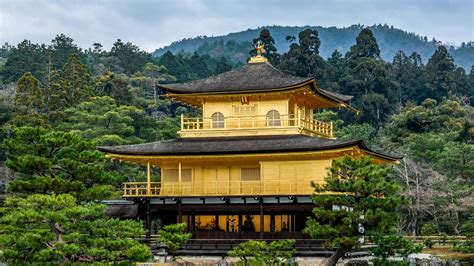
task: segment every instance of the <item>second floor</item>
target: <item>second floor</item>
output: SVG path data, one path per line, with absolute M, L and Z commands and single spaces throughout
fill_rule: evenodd
M 324 90 L 318 87 L 314 78 L 304 78 L 287 75 L 276 69 L 268 63 L 250 63 L 240 68 L 204 79 L 185 83 L 160 85 L 161 89 L 165 91 L 167 97 L 179 102 L 196 107 L 202 110 L 202 117 L 181 117 L 181 128 L 179 133 L 182 138 L 241 136 L 284 135 L 302 134 L 329 138 L 333 137 L 333 129 L 331 123 L 320 121 L 313 119 L 314 113 L 322 109 L 331 108 L 347 108 L 354 110 L 348 103 L 352 97 Z

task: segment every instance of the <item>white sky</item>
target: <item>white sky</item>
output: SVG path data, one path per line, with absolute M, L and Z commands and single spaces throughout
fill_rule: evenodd
M 315 0 L 252 0 L 201 0 L 95 0 L 0 0 L 0 42 L 14 44 L 26 39 L 39 43 L 49 43 L 57 34 L 62 33 L 73 38 L 80 47 L 89 48 L 93 42 L 101 42 L 108 50 L 117 38 L 133 43 L 150 52 L 174 41 L 200 35 L 216 36 L 266 25 L 296 25 L 333 26 L 342 27 L 357 24 L 369 25 L 386 23 L 400 29 L 437 39 L 449 44 L 458 44 L 464 41 L 474 40 L 474 0 L 347 0 L 343 1 Z

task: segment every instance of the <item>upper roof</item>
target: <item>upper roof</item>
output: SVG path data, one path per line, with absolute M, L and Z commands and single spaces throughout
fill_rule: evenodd
M 276 136 L 228 137 L 196 138 L 181 138 L 170 140 L 131 145 L 111 146 L 102 146 L 97 148 L 103 152 L 124 155 L 153 155 L 157 156 L 170 155 L 206 155 L 264 153 L 295 152 L 327 150 L 357 146 L 361 149 L 380 157 L 392 160 L 396 160 L 401 159 L 401 157 L 380 153 L 372 150 L 365 145 L 362 140 L 341 140 L 312 137 L 304 135 L 280 135 Z
M 211 93 L 217 93 L 230 94 L 250 92 L 262 92 L 286 90 L 299 87 L 305 85 L 310 85 L 314 91 L 338 101 L 345 102 L 349 101 L 353 96 L 343 95 L 318 88 L 314 78 L 305 78 L 288 75 L 275 68 L 269 63 L 249 63 L 239 68 L 226 72 L 203 79 L 182 83 L 158 85 L 161 89 L 169 93 L 178 94 L 193 94 L 198 93 L 202 94 Z

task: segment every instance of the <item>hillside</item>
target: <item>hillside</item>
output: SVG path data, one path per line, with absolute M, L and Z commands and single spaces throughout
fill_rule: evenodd
M 321 41 L 320 54 L 327 59 L 335 49 L 345 53 L 355 42 L 355 38 L 363 27 L 362 25 L 354 25 L 346 28 L 311 26 L 292 27 L 288 26 L 271 26 L 265 27 L 270 30 L 279 52 L 283 53 L 287 51 L 289 47 L 285 37 L 291 35 L 296 36 L 299 32 L 308 27 L 316 29 L 319 33 Z M 421 55 L 422 59 L 425 63 L 430 58 L 439 42 L 435 40 L 428 41 L 427 38 L 386 25 L 375 25 L 370 27 L 374 33 L 381 50 L 381 56 L 386 61 L 392 61 L 393 57 L 397 51 L 402 50 L 407 54 L 415 52 Z M 174 54 L 181 52 L 193 52 L 206 42 L 211 43 L 222 40 L 225 42 L 234 41 L 238 43 L 247 42 L 258 36 L 261 28 L 257 28 L 215 37 L 201 36 L 181 40 L 174 42 L 170 45 L 156 50 L 153 55 L 159 56 L 170 50 Z M 474 47 L 473 44 L 457 48 L 453 47 L 449 47 L 449 51 L 456 63 L 469 71 L 474 63 Z

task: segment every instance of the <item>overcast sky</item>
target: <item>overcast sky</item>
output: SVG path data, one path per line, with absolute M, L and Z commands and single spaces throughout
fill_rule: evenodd
M 179 39 L 203 35 L 220 35 L 266 25 L 314 25 L 343 27 L 358 24 L 368 25 L 384 23 L 430 38 L 435 38 L 449 44 L 458 44 L 464 41 L 474 40 L 474 0 L 347 0 L 343 1 L 315 0 L 272 1 L 260 0 L 215 0 L 211 1 L 185 0 L 94 0 L 87 1 L 61 0 L 0 0 L 0 42 L 15 44 L 25 39 L 40 43 L 50 43 L 56 34 L 63 33 L 73 38 L 80 47 L 89 48 L 93 42 L 100 42 L 108 49 L 118 37 L 124 41 L 130 41 L 149 52 Z

